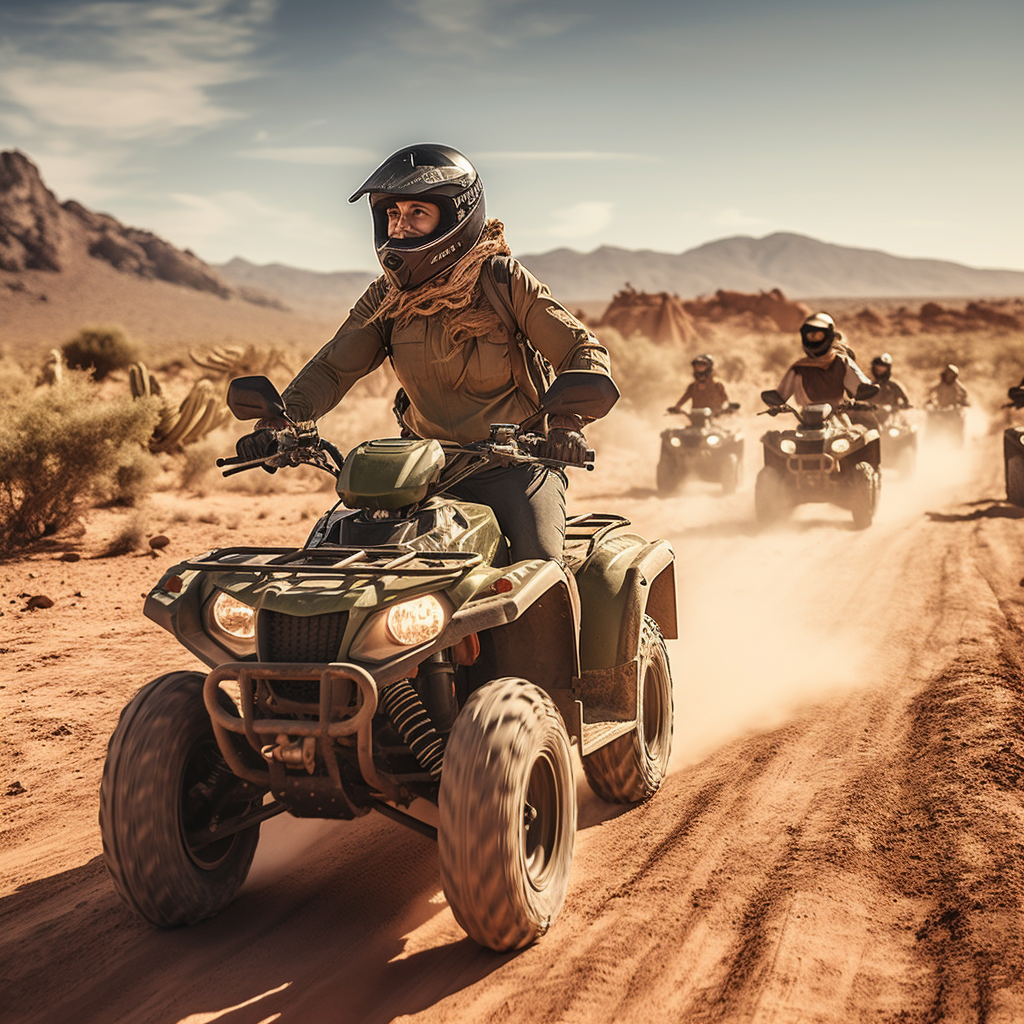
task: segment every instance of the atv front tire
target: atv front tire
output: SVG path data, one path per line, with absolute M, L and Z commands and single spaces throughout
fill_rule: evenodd
M 546 933 L 565 900 L 576 832 L 576 794 L 568 734 L 557 708 L 546 693 L 526 680 L 509 677 L 490 681 L 472 694 L 455 721 L 446 747 L 439 796 L 439 858 L 442 886 L 455 918 L 472 939 L 498 952 L 524 947 Z
M 850 502 L 854 528 L 859 530 L 868 528 L 872 524 L 877 504 L 880 487 L 879 472 L 868 462 L 859 462 L 854 468 L 854 474 L 849 484 L 852 491 Z
M 125 708 L 110 741 L 101 785 L 99 818 L 105 862 L 119 896 L 145 919 L 161 928 L 195 923 L 215 914 L 231 901 L 248 874 L 259 838 L 258 824 L 208 844 L 199 839 L 204 830 L 258 808 L 262 794 L 230 772 L 217 746 L 202 696 L 204 676 L 195 672 L 176 672 L 158 677 L 142 689 Z M 226 694 L 220 694 L 225 707 L 234 708 Z
M 648 800 L 658 791 L 667 772 L 672 740 L 674 715 L 672 684 L 666 647 L 656 622 L 645 614 L 638 655 L 637 726 L 631 731 L 582 758 L 586 777 L 593 791 L 606 802 L 627 804 Z
M 786 517 L 792 509 L 793 501 L 782 475 L 774 468 L 766 466 L 760 470 L 755 483 L 755 514 L 758 523 L 763 526 L 773 524 Z
M 1018 506 L 1024 506 L 1024 449 L 1020 455 L 1005 456 L 1005 475 L 1007 499 L 1009 503 Z
M 656 473 L 657 491 L 663 496 L 668 496 L 677 490 L 685 477 L 685 470 L 678 465 L 674 459 L 662 457 L 659 462 Z

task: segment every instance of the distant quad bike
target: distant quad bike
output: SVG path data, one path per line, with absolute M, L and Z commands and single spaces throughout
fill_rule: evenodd
M 958 448 L 963 448 L 965 436 L 966 412 L 965 407 L 956 405 L 942 406 L 930 403 L 925 407 L 927 416 L 927 437 L 929 442 L 939 442 Z
M 1003 434 L 1004 461 L 1007 501 L 1018 506 L 1024 506 L 1024 427 L 1014 426 L 1006 429 Z M 1010 388 L 1008 393 L 1010 400 L 1004 408 L 1012 407 L 1018 409 L 1024 408 L 1024 387 L 1016 386 Z
M 387 439 L 360 443 L 345 460 L 330 442 L 292 426 L 278 433 L 279 453 L 253 463 L 224 458 L 229 471 L 307 463 L 336 474 L 340 501 L 319 520 L 302 548 L 231 547 L 210 551 L 168 569 L 146 599 L 144 612 L 210 667 L 211 672 L 173 671 L 150 681 L 126 706 L 109 745 L 101 789 L 100 820 L 106 864 L 120 897 L 144 918 L 162 928 L 198 922 L 228 905 L 247 876 L 263 821 L 285 810 L 296 817 L 353 819 L 374 810 L 438 840 L 441 883 L 455 917 L 474 941 L 498 951 L 523 947 L 545 933 L 564 903 L 573 852 L 577 801 L 570 744 L 576 742 L 589 785 L 605 801 L 626 804 L 650 800 L 666 776 L 673 730 L 673 693 L 665 641 L 676 635 L 673 549 L 664 539 L 651 542 L 625 529 L 629 520 L 601 512 L 568 520 L 563 562 L 534 559 L 511 564 L 492 510 L 445 494 L 446 488 L 484 467 L 529 462 L 563 466 L 528 453 L 539 439 L 516 426 L 494 425 L 488 441 L 458 447 L 431 440 Z M 581 382 L 588 370 L 561 374 L 544 397 L 544 410 L 604 415 L 618 394 L 611 380 L 598 408 Z M 280 396 L 265 377 L 234 380 L 228 403 L 241 420 L 284 415 Z M 405 810 L 418 798 L 437 806 L 436 829 Z
M 739 409 L 739 403 L 731 403 L 725 409 L 715 412 L 708 408 L 695 408 L 689 412 L 681 411 L 690 421 L 687 427 L 665 429 L 661 435 L 661 451 L 656 475 L 658 491 L 664 495 L 673 493 L 687 477 L 692 476 L 708 482 L 720 483 L 724 494 L 733 494 L 739 483 L 742 466 L 744 441 L 741 433 L 723 426 L 719 419 Z
M 797 418 L 798 428 L 790 430 L 769 430 L 761 439 L 764 451 L 764 466 L 759 473 L 755 485 L 755 510 L 758 523 L 767 525 L 785 518 L 797 504 L 819 502 L 837 505 L 852 512 L 854 528 L 863 529 L 871 525 L 881 490 L 879 430 L 850 424 L 842 413 L 848 410 L 868 410 L 872 406 L 866 402 L 846 402 L 841 405 L 815 404 L 796 409 L 787 404 L 777 391 L 764 391 L 761 396 L 769 408 L 764 412 L 773 416 L 788 412 Z
M 889 405 L 875 405 L 874 410 L 880 436 L 882 466 L 888 469 L 893 469 L 904 479 L 908 479 L 914 475 L 917 463 L 917 426 L 907 417 L 906 407 L 896 407 Z

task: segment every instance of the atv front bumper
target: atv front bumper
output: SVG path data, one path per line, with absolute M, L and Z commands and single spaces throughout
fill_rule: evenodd
M 233 773 L 263 786 L 270 786 L 270 769 L 256 769 L 242 757 L 232 737 L 244 735 L 252 749 L 266 760 L 279 735 L 314 741 L 338 790 L 343 788 L 332 747 L 335 740 L 355 734 L 359 769 L 366 783 L 390 799 L 400 799 L 400 787 L 378 775 L 372 756 L 372 719 L 377 710 L 379 696 L 376 681 L 364 668 L 351 663 L 318 663 L 249 662 L 221 664 L 207 675 L 204 687 L 204 700 L 220 750 Z M 258 683 L 291 682 L 302 680 L 319 681 L 319 705 L 309 703 L 306 717 L 256 718 L 254 696 Z M 226 710 L 218 700 L 217 692 L 226 681 L 236 683 L 239 691 L 239 718 Z

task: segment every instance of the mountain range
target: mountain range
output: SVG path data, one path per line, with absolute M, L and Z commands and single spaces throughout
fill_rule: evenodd
M 292 338 L 309 345 L 330 335 L 377 272 L 369 270 L 323 273 L 277 264 L 257 265 L 240 258 L 215 266 L 145 230 L 124 225 L 110 215 L 91 211 L 74 200 L 59 202 L 32 161 L 23 152 L 0 152 L 0 343 L 58 343 L 83 324 L 118 323 L 142 338 L 187 342 L 200 339 L 211 342 Z M 979 297 L 1024 295 L 1024 271 L 977 269 L 948 261 L 902 258 L 879 251 L 839 246 L 792 233 L 776 233 L 760 239 L 742 236 L 718 240 L 678 254 L 603 246 L 586 254 L 566 248 L 519 257 L 561 300 L 594 316 L 627 284 L 639 292 L 665 292 L 687 298 L 711 294 L 720 289 L 754 293 L 778 288 L 794 299 Z

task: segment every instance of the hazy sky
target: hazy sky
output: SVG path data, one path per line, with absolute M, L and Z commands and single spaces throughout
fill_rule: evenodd
M 587 252 L 601 244 L 679 252 L 715 238 L 794 231 L 832 242 L 985 266 L 1024 269 L 1024 129 L 1024 3 L 1017 0 L 472 0 L 111 0 L 0 0 L 0 149 L 19 148 L 38 164 L 50 188 L 220 263 L 232 256 L 322 270 L 375 268 L 366 201 L 350 207 L 345 199 L 389 152 L 415 142 L 444 142 L 465 151 L 484 176 L 489 213 L 504 219 L 513 248 L 521 254 L 566 246 Z

